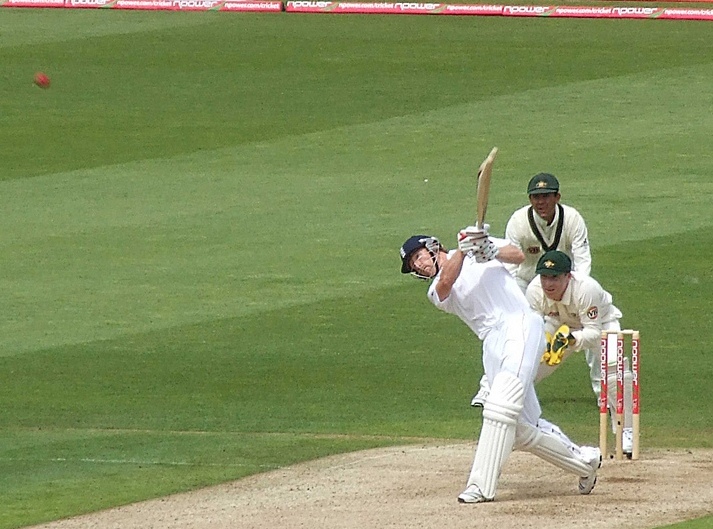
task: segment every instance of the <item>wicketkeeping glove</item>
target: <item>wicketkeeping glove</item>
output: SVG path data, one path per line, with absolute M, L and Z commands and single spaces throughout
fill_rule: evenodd
M 546 341 L 546 346 L 545 351 L 542 356 L 541 359 L 541 363 L 549 363 L 549 362 L 551 355 L 552 335 L 548 332 L 545 333 Z
M 549 359 L 547 360 L 547 364 L 551 366 L 559 364 L 569 347 L 575 345 L 575 339 L 572 335 L 568 326 L 566 325 L 561 325 L 557 330 L 551 341 L 551 350 Z

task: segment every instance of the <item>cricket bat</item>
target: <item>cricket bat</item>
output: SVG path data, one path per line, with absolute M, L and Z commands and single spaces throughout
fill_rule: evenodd
M 477 211 L 476 228 L 483 228 L 487 208 L 493 164 L 498 151 L 497 147 L 494 147 L 479 167 L 477 177 Z

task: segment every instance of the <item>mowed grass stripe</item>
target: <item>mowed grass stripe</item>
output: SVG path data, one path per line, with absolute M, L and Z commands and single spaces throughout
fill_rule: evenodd
M 489 211 L 494 233 L 502 232 L 508 214 L 524 203 L 523 184 L 535 170 L 549 170 L 561 176 L 565 201 L 578 207 L 587 217 L 593 247 L 694 229 L 712 224 L 706 206 L 713 192 L 713 185 L 705 169 L 711 158 L 704 144 L 712 118 L 705 111 L 710 95 L 690 100 L 680 95 L 707 79 L 712 67 L 675 70 L 654 78 L 635 76 L 606 81 L 590 81 L 440 110 L 228 149 L 0 183 L 7 228 L 0 236 L 4 274 L 0 283 L 11 317 L 3 323 L 2 355 L 64 343 L 81 342 L 249 313 L 326 298 L 345 296 L 401 281 L 393 266 L 396 248 L 413 231 L 429 231 L 447 239 L 454 229 L 471 221 L 474 166 L 492 143 L 501 147 Z M 650 103 L 651 93 L 672 105 L 673 119 L 688 123 L 686 134 L 671 134 L 669 126 L 645 126 L 659 119 L 660 107 Z M 619 92 L 629 94 L 629 105 L 607 104 L 607 97 Z M 552 164 L 551 145 L 572 148 Z M 445 213 L 414 204 L 449 203 Z M 671 223 L 660 211 L 676 211 L 680 222 Z M 309 262 L 319 259 L 322 273 L 314 277 Z M 544 130 L 536 138 L 526 132 L 540 123 Z M 652 146 L 681 144 L 680 153 Z M 340 223 L 352 218 L 347 230 Z
M 600 172 L 586 179 L 574 174 L 575 184 L 572 194 L 598 185 L 607 169 L 617 169 L 618 184 L 626 186 L 629 180 L 618 175 L 639 168 L 630 162 L 642 147 L 664 143 L 689 147 L 672 157 L 653 149 L 643 167 L 658 167 L 663 160 L 679 173 L 688 169 L 692 180 L 702 176 L 699 167 L 707 165 L 711 156 L 699 142 L 710 124 L 699 112 L 711 104 L 711 96 L 701 90 L 713 70 L 712 66 L 694 71 L 675 69 L 670 76 L 585 82 L 554 89 L 532 90 L 516 96 L 495 97 L 486 102 L 456 106 L 406 117 L 393 118 L 371 124 L 335 128 L 312 134 L 297 134 L 287 139 L 183 156 L 145 160 L 135 164 L 99 167 L 93 170 L 52 174 L 29 183 L 6 183 L 1 187 L 8 198 L 5 205 L 10 222 L 24 223 L 22 237 L 48 231 L 78 231 L 94 225 L 122 226 L 168 224 L 175 217 L 221 213 L 232 208 L 268 216 L 305 194 L 311 201 L 346 188 L 363 184 L 385 187 L 402 179 L 406 185 L 420 176 L 449 177 L 448 172 L 458 175 L 472 166 L 481 149 L 494 142 L 510 147 L 510 156 L 498 161 L 503 168 L 498 190 L 508 189 L 513 205 L 523 203 L 521 186 L 510 186 L 524 177 L 509 172 L 553 158 L 547 144 L 569 147 L 568 157 L 551 162 L 565 167 L 568 160 L 579 160 L 578 174 L 596 162 Z M 540 123 L 543 133 L 535 138 L 525 132 Z M 663 118 L 654 98 L 671 109 Z M 693 100 L 681 95 L 686 87 L 698 95 Z M 2 235 L 12 240 L 21 238 L 16 230 Z M 33 206 L 52 214 L 35 216 Z M 383 162 L 393 162 L 395 167 L 383 170 Z M 410 151 L 423 153 L 414 159 Z M 357 203 L 358 207 L 369 208 L 370 204 Z M 618 95 L 628 94 L 623 102 Z M 671 173 L 659 171 L 662 177 Z
M 424 298 L 423 286 L 404 277 L 401 285 L 351 297 L 132 336 L 121 339 L 55 348 L 28 356 L 2 359 L 2 372 L 8 373 L 1 395 L 8 406 L 0 414 L 1 424 L 51 428 L 98 428 L 260 432 L 270 431 L 368 435 L 469 437 L 472 411 L 466 405 L 481 370 L 477 343 L 457 321 L 432 311 Z M 710 271 L 696 253 L 686 251 L 696 245 L 705 229 L 672 239 L 665 237 L 638 243 L 627 242 L 597 252 L 601 272 L 598 276 L 624 314 L 623 325 L 643 331 L 647 436 L 655 443 L 680 443 L 674 423 L 696 440 L 710 434 L 710 418 L 693 407 L 681 412 L 681 401 L 694 397 L 680 392 L 685 381 L 705 377 L 705 345 L 711 336 L 706 331 L 704 308 L 711 295 Z M 575 361 L 562 367 L 562 373 L 543 382 L 541 394 L 546 408 L 557 422 L 587 425 L 592 400 L 582 363 Z M 692 335 L 686 364 L 675 361 L 669 338 L 671 327 Z M 664 303 L 650 286 L 668 282 L 673 286 L 671 297 Z M 684 251 L 673 263 L 656 257 L 672 255 L 674 247 Z M 50 395 L 61 395 L 62 399 L 40 406 Z M 641 262 L 631 260 L 632 252 L 643 257 Z M 666 278 L 677 270 L 676 281 Z M 667 325 L 657 324 L 665 314 Z
M 210 14 L 200 17 L 184 16 L 180 13 L 164 12 L 155 14 L 128 11 L 119 13 L 99 13 L 81 10 L 35 9 L 30 12 L 19 9 L 7 9 L 0 13 L 2 28 L 0 35 L 0 48 L 61 44 L 72 45 L 80 40 L 105 38 L 117 35 L 132 35 L 169 30 L 179 31 L 184 27 L 210 24 L 215 20 Z
M 550 21 L 498 20 L 494 17 L 372 17 L 326 17 L 190 13 L 52 12 L 54 19 L 36 18 L 35 10 L 20 11 L 26 23 L 69 25 L 60 35 L 70 35 L 76 19 L 120 32 L 123 19 L 131 31 L 138 27 L 137 16 L 145 17 L 152 30 L 3 49 L 0 53 L 7 82 L 0 87 L 0 142 L 6 146 L 6 169 L 0 178 L 8 179 L 204 150 L 322 130 L 482 100 L 490 97 L 585 80 L 658 70 L 662 64 L 705 64 L 711 46 L 703 25 L 654 24 L 648 26 L 624 21 Z M 31 85 L 31 75 L 38 69 L 47 70 L 53 80 L 52 88 L 44 92 Z M 547 52 L 528 43 L 539 40 L 545 22 L 547 30 Z M 598 42 L 596 47 L 581 39 L 582 31 Z M 178 28 L 162 28 L 166 20 L 177 20 Z M 183 20 L 212 21 L 180 27 Z
M 240 439 L 244 437 L 257 438 L 282 438 L 329 439 L 346 440 L 353 439 L 370 441 L 407 443 L 412 442 L 443 442 L 445 438 L 420 435 L 416 436 L 377 434 L 306 432 L 248 431 L 226 430 L 173 430 L 110 428 L 43 427 L 40 431 L 37 427 L 9 427 L 4 430 L 7 436 L 12 439 L 12 446 L 20 453 L 29 447 L 39 444 L 37 439 L 44 437 L 48 442 L 54 442 L 58 439 L 71 439 L 73 443 L 80 439 L 89 438 L 116 437 L 142 435 L 169 437 L 180 437 L 231 438 Z M 0 444 L 3 450 L 7 450 L 10 444 Z M 451 442 L 459 442 L 462 440 L 454 437 Z M 18 444 L 18 439 L 24 440 Z M 3 443 L 8 443 L 4 438 Z
M 90 231 L 95 228 L 170 225 L 176 218 L 226 213 L 272 215 L 305 195 L 309 203 L 346 187 L 345 196 L 363 183 L 386 188 L 402 179 L 407 184 L 422 175 L 460 174 L 474 164 L 481 149 L 502 139 L 512 150 L 503 161 L 500 179 L 515 204 L 523 203 L 522 188 L 508 185 L 524 178 L 510 172 L 529 164 L 538 151 L 542 160 L 551 158 L 551 152 L 543 147 L 553 142 L 569 147 L 568 157 L 588 166 L 596 161 L 600 169 L 617 169 L 618 185 L 633 183 L 618 175 L 641 166 L 628 165 L 638 152 L 626 153 L 625 149 L 651 148 L 650 159 L 643 162 L 644 167 L 657 166 L 664 160 L 683 180 L 677 182 L 686 187 L 702 175 L 699 167 L 709 165 L 712 156 L 700 142 L 711 119 L 699 113 L 713 103 L 713 96 L 702 90 L 713 71 L 711 66 L 693 70 L 675 69 L 664 75 L 584 82 L 492 98 L 487 101 L 383 120 L 375 123 L 333 128 L 318 133 L 296 134 L 288 138 L 193 154 L 159 158 L 37 177 L 27 182 L 2 182 L 7 222 L 20 224 L 21 231 L 12 230 L 1 234 L 9 242 L 50 233 L 59 235 Z M 585 180 L 576 174 L 561 179 L 575 178 L 574 197 L 608 178 L 600 172 Z M 687 144 L 688 149 L 664 154 L 649 147 L 665 142 L 669 145 Z M 540 122 L 543 126 L 542 134 L 533 138 L 523 131 L 534 129 Z M 370 204 L 346 202 L 346 207 L 370 208 Z M 664 117 L 652 98 L 669 108 Z M 692 100 L 681 92 L 687 87 L 697 96 Z M 385 171 L 382 164 L 393 160 L 395 167 Z M 671 172 L 661 170 L 652 174 L 667 177 Z M 423 153 L 414 159 L 410 151 Z M 488 121 L 477 120 L 487 114 Z M 564 164 L 558 157 L 553 163 Z

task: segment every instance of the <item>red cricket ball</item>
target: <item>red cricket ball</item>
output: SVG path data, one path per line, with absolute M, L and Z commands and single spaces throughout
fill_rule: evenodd
M 34 77 L 34 83 L 41 88 L 45 89 L 50 87 L 50 78 L 46 74 L 42 72 L 37 72 Z

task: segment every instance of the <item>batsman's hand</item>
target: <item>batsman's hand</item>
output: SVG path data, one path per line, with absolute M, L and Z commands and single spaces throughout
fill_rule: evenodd
M 492 260 L 496 258 L 499 252 L 499 250 L 493 242 L 489 239 L 485 239 L 481 246 L 478 250 L 473 252 L 476 262 L 481 263 L 485 263 Z
M 541 363 L 546 363 L 550 366 L 549 361 L 551 357 L 552 336 L 549 332 L 545 332 L 546 342 L 546 347 L 544 352 L 541 358 Z
M 472 226 L 468 226 L 460 230 L 459 235 L 462 233 L 465 236 L 471 237 L 475 239 L 483 239 L 489 237 L 489 231 L 490 225 L 484 223 L 482 227 Z
M 475 226 L 469 226 L 459 231 L 457 237 L 459 250 L 464 253 L 472 252 L 476 252 L 480 250 L 487 239 L 489 234 L 489 225 L 485 224 L 481 229 Z
M 557 330 L 552 338 L 551 345 L 551 352 L 550 357 L 547 362 L 548 365 L 558 365 L 567 351 L 569 347 L 574 345 L 575 339 L 572 335 L 568 326 L 566 325 L 561 325 Z

